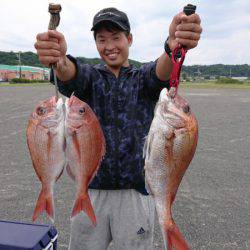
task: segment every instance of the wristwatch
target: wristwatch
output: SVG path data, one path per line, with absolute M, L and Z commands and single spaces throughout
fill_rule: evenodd
M 172 52 L 168 44 L 169 38 L 170 37 L 168 37 L 165 42 L 164 45 L 164 46 L 165 51 L 171 60 L 172 57 Z M 175 56 L 175 58 L 180 58 L 182 54 L 181 55 L 181 50 L 178 50 Z
M 172 55 L 172 52 L 168 44 L 169 37 L 168 37 L 165 42 L 164 45 L 165 52 L 166 52 L 170 59 L 171 59 Z

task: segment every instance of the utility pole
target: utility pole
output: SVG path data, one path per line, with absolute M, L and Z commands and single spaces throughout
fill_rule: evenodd
M 45 71 L 43 66 L 43 80 L 45 80 Z
M 19 51 L 18 54 L 19 68 L 19 79 L 20 79 L 22 75 L 21 66 L 21 51 Z

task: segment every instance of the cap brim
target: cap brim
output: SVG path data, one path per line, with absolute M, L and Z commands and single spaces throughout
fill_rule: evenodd
M 128 29 L 123 26 L 123 25 L 116 21 L 109 19 L 106 18 L 106 19 L 101 20 L 96 23 L 91 29 L 91 31 L 94 31 L 100 23 L 105 22 L 111 22 L 115 24 L 121 28 L 122 30 L 127 31 Z

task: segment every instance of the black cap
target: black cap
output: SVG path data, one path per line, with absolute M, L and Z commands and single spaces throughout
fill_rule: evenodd
M 123 30 L 125 31 L 129 31 L 130 33 L 130 24 L 127 15 L 123 12 L 115 8 L 105 8 L 98 12 L 94 17 L 93 22 L 93 26 L 91 29 L 91 31 L 95 30 L 100 23 L 104 21 L 109 21 L 116 24 L 117 25 Z

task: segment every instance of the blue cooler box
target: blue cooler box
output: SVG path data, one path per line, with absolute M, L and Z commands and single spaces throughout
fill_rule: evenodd
M 46 225 L 32 224 L 16 222 L 6 221 L 0 221 L 0 250 L 40 250 L 44 249 L 49 250 L 53 250 L 57 249 L 57 238 L 58 236 L 57 231 L 54 227 L 50 225 Z

